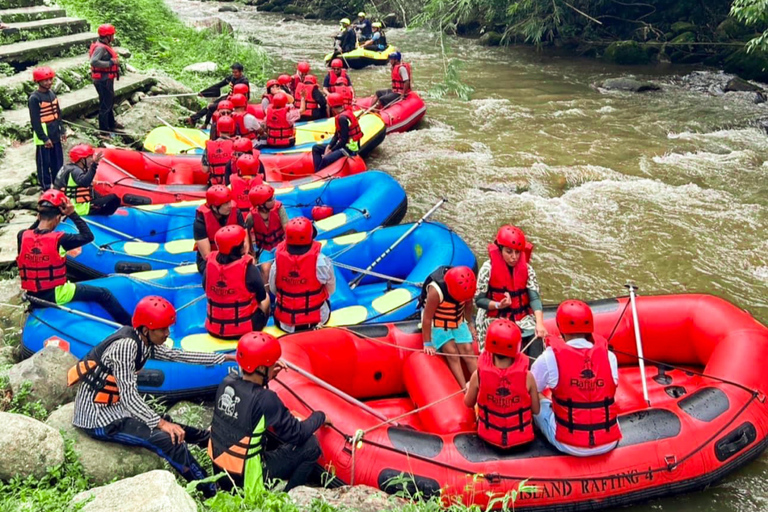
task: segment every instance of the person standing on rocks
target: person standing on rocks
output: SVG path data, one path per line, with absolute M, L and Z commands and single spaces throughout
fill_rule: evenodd
M 235 355 L 227 354 L 194 352 L 169 348 L 165 345 L 170 333 L 170 327 L 176 322 L 176 311 L 172 304 L 162 297 L 148 296 L 139 301 L 133 314 L 131 325 L 121 328 L 92 349 L 80 362 L 69 370 L 68 385 L 82 384 L 77 393 L 72 424 L 81 429 L 90 437 L 98 440 L 149 449 L 163 458 L 183 477 L 189 481 L 203 479 L 208 475 L 190 452 L 187 443 L 206 447 L 210 436 L 209 431 L 172 423 L 167 416 L 161 417 L 147 405 L 140 395 L 136 383 L 136 375 L 150 359 L 205 365 L 214 365 L 235 360 Z M 208 497 L 216 493 L 215 484 L 200 484 L 198 488 Z
M 54 183 L 56 188 L 63 191 L 75 205 L 75 211 L 80 215 L 101 215 L 106 216 L 114 214 L 121 204 L 120 198 L 115 194 L 99 195 L 94 191 L 92 185 L 103 153 L 96 153 L 93 147 L 87 144 L 80 144 L 75 146 L 69 151 L 70 163 L 62 167 Z
M 58 172 L 64 163 L 62 141 L 66 139 L 61 119 L 61 110 L 57 96 L 51 88 L 55 72 L 51 67 L 40 67 L 33 70 L 33 79 L 39 87 L 29 96 L 28 105 L 33 132 L 33 137 L 36 147 L 36 162 L 38 183 L 43 191 L 51 188 Z
M 186 123 L 193 127 L 201 118 L 205 117 L 203 128 L 207 128 L 211 122 L 211 118 L 216 110 L 219 103 L 228 98 L 230 93 L 234 92 L 234 86 L 238 84 L 246 84 L 249 88 L 249 82 L 247 78 L 243 73 L 244 69 L 243 65 L 239 63 L 234 63 L 231 67 L 231 74 L 219 82 L 204 90 L 199 93 L 199 97 L 210 98 L 217 98 L 202 109 L 188 118 Z M 221 89 L 225 86 L 229 88 L 226 95 L 221 95 Z M 246 98 L 250 98 L 250 88 L 247 93 Z
M 123 126 L 116 122 L 113 109 L 115 96 L 114 89 L 114 81 L 119 78 L 118 54 L 112 46 L 116 28 L 110 24 L 102 24 L 97 30 L 99 38 L 91 46 L 89 51 L 91 71 L 91 77 L 99 97 L 99 122 L 100 138 L 110 138 L 117 127 L 122 130 Z

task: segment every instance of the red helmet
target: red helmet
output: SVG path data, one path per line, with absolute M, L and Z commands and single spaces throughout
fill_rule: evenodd
M 337 84 L 340 85 L 345 86 L 349 86 L 349 81 L 347 77 L 343 76 L 339 76 L 337 79 Z
M 245 95 L 241 94 L 234 94 L 230 97 L 230 101 L 235 108 L 246 107 L 247 105 L 247 99 Z
M 286 74 L 280 74 L 277 80 L 279 85 L 286 85 L 291 84 L 292 80 L 290 76 Z
M 232 111 L 234 107 L 233 103 L 229 100 L 223 100 L 218 104 L 217 109 L 217 111 L 228 110 L 228 111 Z
M 444 278 L 448 292 L 457 302 L 464 302 L 471 299 L 474 295 L 476 291 L 476 278 L 474 273 L 469 267 L 463 266 L 454 267 L 447 271 Z
M 238 247 L 243 244 L 246 236 L 246 232 L 244 228 L 237 224 L 233 225 L 228 225 L 220 228 L 215 235 L 215 242 L 219 252 L 226 255 L 230 254 L 234 248 Z
M 161 144 L 156 144 L 153 152 L 159 154 L 166 154 L 167 152 L 167 148 L 165 145 Z
M 231 201 L 231 191 L 226 185 L 212 185 L 206 192 L 206 204 L 210 207 L 214 206 L 217 207 L 222 205 Z
M 310 65 L 308 62 L 302 61 L 297 64 L 297 71 L 301 73 L 309 73 L 310 69 Z
M 81 160 L 94 155 L 94 148 L 87 144 L 79 144 L 70 149 L 69 153 L 69 157 L 72 162 L 75 163 L 79 162 Z
M 253 175 L 258 174 L 259 163 L 257 159 L 250 153 L 245 152 L 236 160 L 236 167 L 239 174 L 244 175 L 252 176 Z
M 585 334 L 594 332 L 594 323 L 592 310 L 585 302 L 577 300 L 566 300 L 559 305 L 556 314 L 556 324 L 561 334 Z
M 333 208 L 330 206 L 314 206 L 311 211 L 312 219 L 316 221 L 322 220 L 329 217 L 333 215 Z
M 336 58 L 331 61 L 331 68 L 335 68 L 339 69 L 343 68 L 343 63 L 341 59 Z
M 344 101 L 343 96 L 339 93 L 333 92 L 335 93 L 330 93 L 327 97 L 327 103 L 329 107 L 338 107 L 343 106 Z
M 104 25 L 99 26 L 97 31 L 99 36 L 102 37 L 115 34 L 115 28 L 113 25 L 109 24 L 102 24 Z
M 240 138 L 235 140 L 233 144 L 233 151 L 241 153 L 251 153 L 253 150 L 253 144 L 251 140 L 247 138 Z
M 317 84 L 317 77 L 314 75 L 307 75 L 304 79 L 304 81 L 302 82 L 309 84 Z
M 515 226 L 507 224 L 509 225 L 504 225 L 498 230 L 495 241 L 500 246 L 507 247 L 522 252 L 525 250 L 526 244 L 525 236 L 522 230 Z
M 32 74 L 34 82 L 39 82 L 43 80 L 55 78 L 55 73 L 53 69 L 44 65 L 43 67 L 39 67 L 34 69 Z
M 235 123 L 233 118 L 228 115 L 224 115 L 219 118 L 216 125 L 219 134 L 226 134 L 230 135 L 234 134 L 235 130 Z
M 42 203 L 49 203 L 52 207 L 59 208 L 67 202 L 67 198 L 65 194 L 61 191 L 57 189 L 48 189 L 42 193 L 38 201 L 38 206 L 48 206 Z
M 270 88 L 276 85 L 279 85 L 278 81 L 274 79 L 271 79 L 267 81 L 265 87 L 267 91 L 268 92 Z
M 267 333 L 254 331 L 244 335 L 238 340 L 236 355 L 236 361 L 245 373 L 254 373 L 258 367 L 263 366 L 270 367 L 276 363 L 281 357 L 281 347 L 279 341 L 273 336 Z
M 267 184 L 263 184 L 252 188 L 249 192 L 248 197 L 250 202 L 255 208 L 264 204 L 274 197 L 274 191 L 273 187 Z
M 488 326 L 486 335 L 485 348 L 490 353 L 514 358 L 519 354 L 521 346 L 522 336 L 520 328 L 513 322 L 507 319 L 496 319 Z
M 148 296 L 141 299 L 135 308 L 132 319 L 132 326 L 137 329 L 143 326 L 151 330 L 168 328 L 176 322 L 176 312 L 174 307 L 169 301 L 162 297 L 156 296 Z
M 289 220 L 285 229 L 287 245 L 305 245 L 309 244 L 313 241 L 314 233 L 314 229 L 310 220 L 304 217 L 299 217 Z
M 248 85 L 247 84 L 239 83 L 241 84 L 236 84 L 234 85 L 232 90 L 233 94 L 241 94 L 247 97 L 248 97 L 250 90 Z
M 283 108 L 286 106 L 287 102 L 287 96 L 283 93 L 279 93 L 275 94 L 272 100 L 272 105 L 276 108 Z

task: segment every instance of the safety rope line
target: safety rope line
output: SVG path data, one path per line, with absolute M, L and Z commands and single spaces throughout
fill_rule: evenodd
M 133 274 L 114 273 L 106 275 L 109 277 L 120 277 L 137 282 L 143 284 L 166 290 L 200 289 L 202 287 L 198 284 L 194 285 L 168 286 L 163 285 L 147 280 L 137 277 Z

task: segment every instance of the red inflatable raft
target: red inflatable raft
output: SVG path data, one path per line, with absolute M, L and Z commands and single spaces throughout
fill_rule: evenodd
M 401 132 L 405 132 L 413 128 L 419 123 L 426 113 L 426 105 L 422 98 L 414 91 L 411 91 L 404 99 L 394 102 L 377 112 L 387 127 L 387 133 Z M 355 103 L 356 108 L 367 109 L 377 101 L 375 96 L 363 98 L 358 98 Z
M 202 171 L 200 155 L 162 155 L 123 149 L 105 149 L 96 174 L 94 189 L 101 194 L 116 193 L 126 205 L 160 204 L 204 198 L 208 176 Z M 311 152 L 281 155 L 263 155 L 262 160 L 265 167 L 267 181 L 277 184 L 294 183 L 298 184 L 333 177 L 341 177 L 365 171 L 367 167 L 361 157 L 344 158 L 316 173 L 312 163 Z
M 487 445 L 475 435 L 475 412 L 465 407 L 457 384 L 443 359 L 421 353 L 421 338 L 416 321 L 326 330 L 321 337 L 311 331 L 282 338 L 284 358 L 363 402 L 374 412 L 350 403 L 294 371 L 283 372 L 269 385 L 298 417 L 306 417 L 313 409 L 326 411 L 334 424 L 317 432 L 324 453 L 320 461 L 344 483 L 365 484 L 393 492 L 390 480 L 404 473 L 419 490 L 431 495 L 441 490 L 445 499 L 478 504 L 483 510 L 491 497 L 502 497 L 525 481 L 537 490 L 519 493 L 515 510 L 577 511 L 601 509 L 706 487 L 755 458 L 765 449 L 768 430 L 768 406 L 765 402 L 768 374 L 764 368 L 768 355 L 768 330 L 744 311 L 716 297 L 700 295 L 638 297 L 638 314 L 644 349 L 650 406 L 643 399 L 635 346 L 632 317 L 626 297 L 592 303 L 598 333 L 608 337 L 620 362 L 620 385 L 616 396 L 623 438 L 616 450 L 601 456 L 580 458 L 559 454 L 537 432 L 537 440 L 525 451 L 502 452 Z M 547 308 L 547 329 L 556 333 L 552 308 Z M 431 403 L 425 410 L 399 418 Z

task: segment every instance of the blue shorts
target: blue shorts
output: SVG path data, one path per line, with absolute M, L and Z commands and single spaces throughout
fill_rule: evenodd
M 452 340 L 459 344 L 473 343 L 473 339 L 466 322 L 462 322 L 456 329 L 449 329 L 437 328 L 433 326 L 432 331 L 432 346 L 439 351 L 443 345 Z

